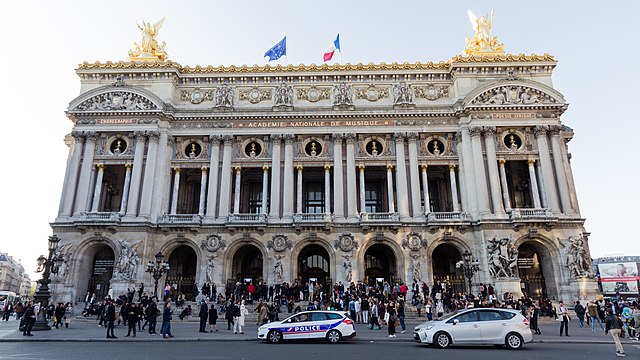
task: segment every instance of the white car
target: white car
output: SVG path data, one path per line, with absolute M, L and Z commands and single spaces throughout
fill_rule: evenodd
M 326 339 L 329 343 L 337 343 L 344 339 L 355 337 L 356 333 L 353 321 L 349 318 L 346 312 L 318 310 L 301 312 L 291 316 L 282 321 L 277 321 L 263 325 L 258 328 L 258 339 L 265 340 L 271 343 L 278 343 L 284 340 Z
M 453 312 L 434 320 L 425 322 L 416 326 L 414 330 L 414 340 L 421 343 L 432 344 L 440 348 L 445 348 L 452 345 L 483 344 L 492 344 L 498 346 L 504 345 L 511 349 L 521 349 L 524 343 L 533 342 L 533 335 L 530 329 L 528 320 L 518 311 L 509 309 L 487 308 L 472 308 Z

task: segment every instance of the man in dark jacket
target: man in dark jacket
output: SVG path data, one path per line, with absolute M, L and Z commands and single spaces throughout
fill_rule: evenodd
M 136 328 L 138 323 L 140 319 L 140 313 L 139 308 L 136 304 L 132 302 L 129 307 L 128 314 L 128 332 L 126 336 L 127 337 L 131 336 L 131 334 L 132 330 L 133 331 L 133 335 L 132 336 L 135 337 L 136 335 Z
M 148 327 L 149 334 L 156 334 L 156 329 L 158 310 L 157 306 L 155 302 L 156 298 L 152 298 L 147 307 L 145 311 L 146 311 L 146 315 L 149 323 L 149 329 Z
M 161 329 L 161 333 L 164 339 L 165 338 L 173 338 L 173 335 L 171 333 L 171 323 L 170 325 L 171 317 L 173 312 L 171 308 L 171 302 L 166 302 L 164 307 L 163 316 L 163 321 Z
M 202 299 L 200 303 L 199 317 L 200 321 L 200 327 L 199 332 L 202 333 L 207 333 L 206 328 L 206 326 L 208 318 L 208 299 Z
M 114 334 L 116 315 L 115 304 L 114 306 L 113 301 L 109 300 L 107 304 L 106 312 L 107 324 L 107 334 L 106 338 L 113 338 L 113 339 L 117 338 Z
M 31 302 L 29 302 L 26 307 L 24 313 L 23 318 L 24 316 L 24 321 L 23 336 L 32 336 L 31 331 L 35 322 L 36 318 L 36 315 L 33 307 Z

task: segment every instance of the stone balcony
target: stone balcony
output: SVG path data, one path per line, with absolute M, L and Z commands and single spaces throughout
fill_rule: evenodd
M 389 212 L 381 213 L 366 213 L 364 212 L 360 214 L 360 224 L 365 228 L 369 226 L 376 225 L 383 225 L 395 227 L 399 226 L 401 224 L 400 217 L 399 213 L 387 213 Z
M 324 224 L 333 222 L 333 218 L 331 214 L 323 213 L 298 213 L 293 215 L 293 219 L 294 223 L 307 224 Z
M 83 223 L 98 223 L 103 224 L 120 223 L 121 215 L 117 212 L 82 212 L 76 222 Z
M 511 221 L 527 221 L 531 220 L 538 221 L 542 220 L 545 221 L 553 220 L 557 220 L 557 218 L 550 209 L 538 208 L 539 209 L 531 208 L 520 208 L 516 209 L 512 209 L 508 214 Z
M 267 214 L 258 214 L 238 213 L 235 214 L 230 214 L 228 215 L 226 223 L 230 225 L 265 225 L 267 221 Z
M 183 224 L 187 225 L 200 224 L 202 220 L 199 214 L 163 214 L 159 222 L 162 224 Z
M 436 224 L 465 223 L 471 221 L 471 217 L 469 213 L 464 212 L 430 212 L 426 214 L 427 222 L 429 224 Z

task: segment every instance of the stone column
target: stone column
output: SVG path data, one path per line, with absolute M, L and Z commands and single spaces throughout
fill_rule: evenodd
M 360 213 L 364 213 L 366 210 L 366 199 L 365 178 L 365 167 L 362 163 L 358 166 L 359 172 L 359 186 L 360 208 Z
M 140 215 L 149 218 L 151 213 L 151 207 L 153 195 L 155 172 L 157 165 L 156 161 L 158 149 L 158 144 L 160 137 L 160 132 L 156 131 L 151 131 L 147 133 L 149 141 L 146 164 L 145 167 L 144 178 L 142 188 L 142 193 L 140 209 Z
M 411 195 L 412 216 L 415 218 L 424 214 L 421 210 L 420 181 L 419 176 L 418 156 L 417 147 L 418 133 L 408 133 L 408 144 L 409 166 L 409 171 Z
M 406 220 L 410 218 L 409 203 L 409 197 L 407 183 L 407 176 L 406 172 L 404 142 L 405 135 L 401 133 L 397 133 L 394 135 L 396 152 L 396 186 L 397 192 L 398 210 L 401 220 Z
M 541 174 L 540 178 L 544 188 L 548 204 L 547 205 L 553 213 L 560 213 L 560 207 L 555 185 L 555 180 L 549 151 L 549 147 L 547 135 L 547 126 L 540 125 L 535 128 L 535 133 L 540 161 L 539 162 L 541 170 Z
M 541 168 L 541 163 L 539 159 L 536 163 L 536 175 L 538 182 L 538 188 L 540 193 L 540 197 L 542 208 L 548 208 L 548 204 L 545 186 Z
M 504 216 L 505 212 L 501 198 L 500 179 L 496 156 L 495 135 L 496 127 L 485 127 L 484 135 L 487 159 L 489 180 L 491 193 L 491 201 L 493 205 L 493 213 L 500 217 Z
M 535 160 L 529 158 L 528 163 L 528 167 L 530 179 L 534 208 L 541 208 L 540 199 L 535 171 Z
M 80 164 L 81 156 L 85 140 L 85 135 L 77 130 L 71 133 L 74 140 L 73 147 L 68 167 L 63 185 L 60 215 L 66 217 L 71 216 L 73 209 L 73 202 L 76 191 L 76 187 L 78 183 L 78 173 L 80 169 Z
M 484 160 L 481 143 L 481 138 L 482 128 L 478 126 L 474 126 L 470 128 L 470 133 L 473 151 L 474 167 L 476 189 L 478 198 L 478 206 L 479 214 L 481 215 L 490 213 L 487 183 L 486 182 L 486 175 L 485 171 Z
M 296 194 L 297 198 L 296 205 L 296 213 L 300 214 L 303 213 L 302 202 L 302 190 L 303 180 L 302 175 L 303 167 L 299 165 L 298 167 L 297 165 L 297 189 Z
M 177 213 L 178 197 L 179 192 L 180 176 L 181 169 L 179 168 L 174 168 L 174 178 L 172 195 L 171 206 L 171 210 L 170 214 L 174 215 Z
M 394 195 L 393 188 L 393 165 L 389 164 L 388 163 L 386 167 L 387 169 L 387 181 L 388 203 L 388 211 L 391 213 L 395 213 Z
M 103 178 L 104 174 L 104 164 L 101 163 L 96 165 L 97 169 L 97 175 L 94 193 L 92 206 L 91 208 L 91 212 L 98 212 L 98 209 L 100 201 L 101 195 Z
M 126 212 L 127 207 L 127 203 L 128 197 L 131 178 L 131 171 L 132 165 L 131 163 L 127 163 L 126 165 L 125 163 L 125 177 L 123 189 L 123 193 L 121 201 L 120 212 L 119 211 L 120 216 L 124 216 Z
M 293 150 L 294 134 L 285 134 L 285 154 L 284 173 L 283 202 L 283 218 L 287 221 L 292 221 L 294 208 L 293 198 L 294 192 L 294 185 L 293 181 L 294 177 L 293 156 L 294 158 Z
M 333 148 L 334 172 L 333 176 L 334 188 L 334 200 L 333 204 L 334 208 L 334 217 L 339 220 L 345 218 L 344 207 L 343 167 L 342 156 L 342 144 L 343 134 L 333 134 L 332 137 L 334 141 Z
M 205 217 L 207 220 L 211 220 L 215 219 L 219 188 L 218 187 L 219 166 L 220 146 L 220 135 L 211 135 L 209 139 L 210 139 L 211 148 L 210 171 L 208 182 L 206 213 Z
M 154 171 L 153 188 L 150 218 L 152 222 L 156 222 L 161 215 L 162 214 L 167 212 L 168 206 L 169 189 L 171 185 L 171 173 L 170 168 L 172 153 L 173 155 L 172 148 L 173 142 L 167 131 L 163 129 L 160 133 L 160 137 L 157 147 L 156 165 Z
M 563 213 L 568 214 L 573 212 L 571 205 L 567 176 L 565 170 L 563 162 L 562 141 L 560 138 L 559 134 L 562 129 L 560 125 L 556 125 L 551 127 L 550 126 L 551 142 L 553 157 L 553 161 L 557 177 L 558 188 L 560 196 L 560 200 Z
M 241 178 L 241 174 L 242 170 L 240 166 L 236 166 L 235 169 L 235 177 L 234 196 L 234 200 L 233 213 L 236 214 L 240 213 L 240 206 Z
M 430 203 L 429 189 L 428 180 L 427 167 L 429 166 L 426 164 L 422 164 L 421 167 L 421 171 L 423 187 L 422 190 L 423 190 L 424 208 L 424 213 L 425 215 L 431 212 Z
M 475 179 L 476 175 L 474 169 L 474 159 L 471 141 L 470 133 L 468 128 L 462 128 L 459 135 L 462 150 L 462 154 L 459 153 L 459 158 L 460 164 L 464 177 L 460 178 L 461 183 L 464 183 L 464 187 L 468 196 L 468 201 L 469 209 L 476 217 L 479 209 L 478 196 Z
M 273 134 L 271 135 L 272 145 L 272 166 L 270 200 L 270 209 L 269 218 L 272 220 L 280 219 L 280 190 L 281 158 L 281 145 L 282 135 Z
M 499 170 L 502 189 L 502 195 L 505 208 L 506 211 L 509 212 L 512 210 L 510 200 L 509 190 L 508 187 L 506 174 L 505 167 L 505 160 L 501 159 L 499 161 Z
M 269 166 L 265 165 L 263 167 L 263 176 L 262 197 L 261 210 L 261 214 L 265 215 L 268 214 L 268 202 L 269 190 L 268 186 L 269 182 Z
M 356 169 L 355 162 L 355 134 L 351 133 L 345 135 L 346 137 L 346 152 L 347 158 L 346 162 L 347 176 L 347 214 L 349 219 L 353 221 L 358 219 L 357 205 L 356 184 L 355 173 Z
M 146 134 L 142 131 L 136 131 L 134 134 L 135 141 L 134 154 L 134 159 L 132 171 L 131 188 L 130 186 L 128 203 L 126 217 L 136 217 L 138 213 L 138 206 L 142 176 L 143 168 Z
M 330 165 L 326 165 L 324 166 L 325 174 L 324 186 L 325 190 L 324 199 L 325 214 L 329 215 L 331 212 L 330 200 L 331 198 L 331 167 Z
M 453 164 L 449 165 L 450 173 L 450 180 L 452 196 L 453 208 L 454 213 L 455 212 L 460 212 L 459 203 L 456 176 L 455 170 L 455 166 L 456 165 Z
M 97 132 L 88 132 L 86 135 L 86 140 L 84 148 L 84 153 L 82 163 L 80 170 L 80 176 L 77 191 L 74 209 L 74 216 L 86 211 L 91 182 L 91 174 L 93 167 L 93 162 L 96 144 L 98 136 Z
M 201 183 L 200 188 L 199 205 L 199 209 L 198 214 L 201 218 L 204 217 L 205 207 L 205 202 L 207 183 L 207 178 L 208 168 L 204 166 L 202 167 L 201 168 Z
M 462 132 L 458 132 L 453 136 L 456 141 L 456 153 L 458 156 L 458 172 L 459 186 L 460 190 L 459 195 L 460 198 L 462 211 L 473 212 L 470 203 L 471 202 L 466 180 L 465 170 L 462 141 Z
M 220 196 L 218 213 L 220 214 L 217 220 L 226 221 L 230 210 L 231 188 L 231 178 L 232 176 L 231 161 L 233 149 L 233 135 L 223 135 L 223 156 L 221 174 Z

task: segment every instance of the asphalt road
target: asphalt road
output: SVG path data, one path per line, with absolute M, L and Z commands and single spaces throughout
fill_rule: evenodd
M 316 342 L 288 343 L 274 345 L 256 341 L 226 342 L 173 342 L 169 340 L 165 342 L 146 343 L 100 342 L 69 343 L 43 342 L 16 342 L 0 343 L 0 359 L 39 360 L 45 359 L 86 360 L 116 359 L 155 360 L 167 359 L 248 360 L 268 360 L 272 359 L 283 360 L 293 359 L 297 360 L 358 359 L 416 359 L 443 358 L 483 360 L 511 360 L 515 358 L 519 360 L 572 360 L 599 360 L 616 358 L 614 345 L 596 344 L 527 344 L 522 350 L 513 351 L 492 347 L 456 347 L 442 350 L 428 347 L 410 342 L 385 342 L 384 340 L 367 342 L 346 342 L 334 345 Z M 640 359 L 640 344 L 626 345 L 627 359 Z

